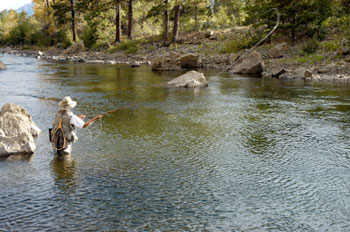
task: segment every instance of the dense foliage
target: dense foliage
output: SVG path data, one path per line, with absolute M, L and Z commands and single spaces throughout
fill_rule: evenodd
M 125 40 L 156 39 L 166 45 L 178 41 L 180 32 L 218 30 L 242 25 L 255 26 L 269 30 L 274 24 L 276 17 L 270 9 L 277 8 L 281 15 L 281 23 L 277 36 L 289 38 L 293 43 L 297 42 L 297 38 L 306 38 L 322 40 L 327 36 L 327 29 L 335 26 L 341 29 L 350 40 L 350 0 L 295 0 L 291 1 L 277 0 L 33 0 L 35 13 L 32 17 L 27 17 L 25 13 L 18 13 L 13 10 L 0 12 L 0 45 L 43 46 L 56 46 L 64 48 L 77 41 L 82 41 L 87 48 L 111 47 L 115 43 L 119 43 Z

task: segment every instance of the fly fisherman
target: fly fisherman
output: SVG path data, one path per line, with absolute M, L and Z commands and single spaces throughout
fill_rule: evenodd
M 75 128 L 85 128 L 92 124 L 95 121 L 102 118 L 104 116 L 100 115 L 96 116 L 92 119 L 90 121 L 84 122 L 85 115 L 77 116 L 70 110 L 76 106 L 77 102 L 72 100 L 68 95 L 62 99 L 58 104 L 59 110 L 55 115 L 55 117 L 53 125 L 53 129 L 50 129 L 50 141 L 52 145 L 55 152 L 59 155 L 63 155 L 70 154 L 72 149 L 72 143 L 78 140 L 75 130 Z

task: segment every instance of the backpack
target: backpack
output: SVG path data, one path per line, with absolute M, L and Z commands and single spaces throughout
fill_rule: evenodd
M 50 141 L 53 148 L 58 151 L 61 150 L 63 150 L 67 148 L 67 141 L 65 137 L 63 128 L 62 127 L 62 119 L 60 119 L 59 122 L 58 126 L 54 129 L 49 129 Z

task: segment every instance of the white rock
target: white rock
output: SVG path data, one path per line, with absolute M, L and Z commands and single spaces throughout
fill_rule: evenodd
M 168 82 L 167 81 L 167 85 L 177 87 L 185 87 L 189 88 L 200 87 L 206 87 L 208 86 L 208 82 L 203 74 L 195 71 L 190 71 L 186 73 Z
M 0 70 L 6 70 L 7 68 L 7 67 L 4 63 L 0 61 Z
M 13 154 L 32 154 L 36 149 L 36 147 L 34 139 L 38 137 L 41 131 L 36 125 L 33 121 L 31 117 L 26 110 L 26 109 L 18 105 L 12 103 L 8 103 L 3 106 L 0 112 L 0 156 L 7 156 Z

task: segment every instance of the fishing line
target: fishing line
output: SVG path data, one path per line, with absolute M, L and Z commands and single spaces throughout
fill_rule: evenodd
M 251 48 L 247 51 L 230 65 L 223 70 L 214 76 L 219 76 L 223 73 L 225 72 L 233 66 L 237 64 L 239 60 L 240 62 L 245 56 L 251 52 L 264 41 L 270 36 L 272 35 L 279 25 L 280 21 L 280 14 L 277 8 L 273 8 L 269 10 L 264 13 L 268 13 L 269 11 L 274 10 L 277 16 L 277 20 L 275 25 L 271 31 L 257 43 Z
M 92 142 L 92 134 L 89 128 L 87 127 L 86 127 L 88 131 L 90 139 L 90 142 Z
M 100 120 L 99 133 L 97 134 L 101 135 L 102 133 L 102 125 L 103 127 L 102 121 L 102 117 Z M 90 127 L 86 127 L 88 131 L 90 140 L 91 143 L 93 141 L 92 137 L 92 133 L 89 128 Z
M 118 111 L 122 110 L 127 109 L 141 102 L 135 102 L 129 105 L 123 106 L 116 109 L 105 112 L 100 114 L 100 115 L 107 116 L 111 114 L 112 113 L 118 112 Z M 99 133 L 97 134 L 101 135 L 102 134 L 103 126 L 102 118 L 98 119 L 100 120 L 100 124 Z M 86 127 L 88 131 L 90 140 L 91 143 L 93 141 L 92 137 L 92 133 L 88 127 Z
M 103 134 L 102 133 L 102 125 L 103 127 L 102 122 L 102 117 L 100 120 L 100 126 L 99 135 Z

